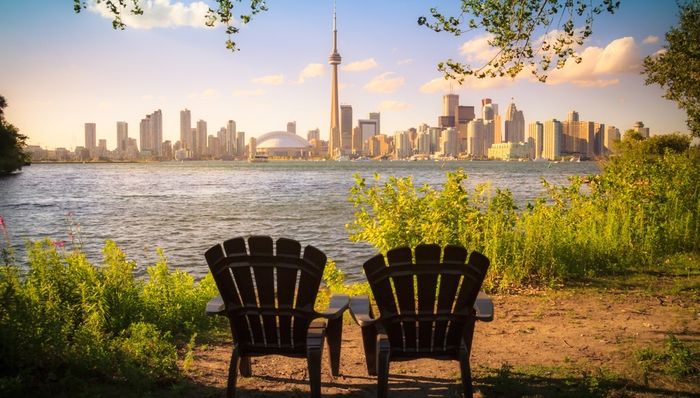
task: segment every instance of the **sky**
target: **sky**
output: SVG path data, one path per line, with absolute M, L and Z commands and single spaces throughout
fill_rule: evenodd
M 223 28 L 206 28 L 202 18 L 211 1 L 143 0 L 145 16 L 124 18 L 128 26 L 125 31 L 113 30 L 110 17 L 93 6 L 76 15 L 71 0 L 1 0 L 0 5 L 0 92 L 7 100 L 6 118 L 30 138 L 27 143 L 47 148 L 84 146 L 84 122 L 97 123 L 97 139 L 106 139 L 108 150 L 116 146 L 116 121 L 127 121 L 130 137 L 138 138 L 138 121 L 159 108 L 163 113 L 163 140 L 179 140 L 179 111 L 190 108 L 193 126 L 200 119 L 207 121 L 209 134 L 214 134 L 231 119 L 249 137 L 285 129 L 288 121 L 297 121 L 297 133 L 305 137 L 308 130 L 320 128 L 322 139 L 327 139 L 330 126 L 331 68 L 327 61 L 332 49 L 332 0 L 268 0 L 269 10 L 254 17 L 234 38 L 241 50 L 233 53 L 226 49 Z M 580 119 L 617 126 L 622 133 L 640 120 L 656 134 L 687 130 L 685 113 L 663 97 L 659 86 L 645 86 L 641 70 L 642 58 L 660 50 L 665 43 L 664 35 L 679 19 L 675 0 L 623 0 L 615 15 L 601 14 L 594 19 L 593 33 L 580 50 L 584 61 L 552 73 L 545 84 L 523 77 L 482 80 L 470 78 L 462 85 L 445 81 L 435 65 L 449 58 L 479 65 L 490 53 L 482 30 L 456 37 L 418 26 L 416 21 L 434 6 L 443 11 L 454 10 L 458 0 L 337 0 L 338 51 L 342 57 L 339 74 L 341 104 L 352 104 L 354 124 L 372 112 L 381 112 L 381 133 L 391 134 L 425 123 L 434 127 L 442 110 L 442 95 L 451 92 L 460 95 L 460 104 L 474 106 L 479 113 L 481 98 L 491 98 L 502 114 L 511 100 L 523 111 L 526 123 L 555 119 L 563 120 L 571 110 L 579 111 Z

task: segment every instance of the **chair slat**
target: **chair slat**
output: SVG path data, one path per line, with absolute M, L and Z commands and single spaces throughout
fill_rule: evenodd
M 301 269 L 297 291 L 297 295 L 295 308 L 312 310 L 314 305 L 320 284 L 321 276 L 325 267 L 327 259 L 326 255 L 315 247 L 310 245 L 305 247 L 303 257 L 300 261 Z M 293 339 L 295 344 L 305 344 L 305 338 L 310 320 L 299 317 L 293 318 Z
M 285 263 L 291 267 L 277 267 L 276 271 L 277 281 L 277 294 L 278 306 L 281 308 L 292 308 L 294 304 L 294 294 L 296 289 L 297 277 L 301 247 L 300 243 L 294 240 L 283 238 L 279 238 L 276 243 L 276 253 L 278 257 L 278 265 Z M 292 330 L 292 317 L 288 316 L 279 316 L 279 327 L 280 343 L 283 345 L 293 345 L 291 330 Z M 292 264 L 296 268 L 291 268 Z
M 415 261 L 417 267 L 423 266 L 434 267 L 434 273 L 430 274 L 421 274 L 417 275 L 418 304 L 418 312 L 421 314 L 433 314 L 435 311 L 435 304 L 438 278 L 438 274 L 440 270 L 440 260 L 441 250 L 440 245 L 420 245 L 415 248 Z M 433 321 L 420 321 L 418 327 L 418 347 L 431 347 L 431 342 L 433 327 Z
M 416 307 L 415 303 L 416 299 L 414 285 L 414 276 L 409 274 L 399 276 L 393 274 L 392 279 L 394 285 L 396 296 L 399 306 L 399 310 L 401 314 L 415 314 Z M 411 249 L 407 247 L 403 247 L 390 250 L 387 254 L 387 258 L 390 272 L 396 269 L 404 269 L 413 267 L 413 255 Z M 407 351 L 411 351 L 415 350 L 417 346 L 417 326 L 415 321 L 409 321 L 401 322 L 401 326 L 403 330 L 403 345 Z M 395 347 L 398 342 L 393 340 L 391 334 L 389 334 L 390 344 Z
M 260 306 L 271 307 L 275 306 L 275 284 L 274 269 L 275 261 L 273 249 L 273 240 L 267 236 L 252 236 L 248 239 L 250 254 L 250 262 L 254 272 L 256 291 Z M 270 346 L 278 346 L 277 321 L 275 315 L 262 315 L 264 335 L 266 343 Z

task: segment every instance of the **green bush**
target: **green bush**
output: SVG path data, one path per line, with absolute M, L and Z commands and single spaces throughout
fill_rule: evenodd
M 461 170 L 447 173 L 446 180 L 442 187 L 415 186 L 411 178 L 388 177 L 384 183 L 377 174 L 371 182 L 357 175 L 350 193 L 350 200 L 356 208 L 354 220 L 347 226 L 351 240 L 368 242 L 381 252 L 400 246 L 414 247 L 420 243 L 459 244 L 482 253 L 490 258 L 492 264 L 486 282 L 486 288 L 506 289 L 515 285 L 544 285 L 561 282 L 568 279 L 657 267 L 663 257 L 674 253 L 697 252 L 700 248 L 700 159 L 695 148 L 688 149 L 688 140 L 681 137 L 625 142 L 621 154 L 604 163 L 600 175 L 589 177 L 573 177 L 567 186 L 553 186 L 544 181 L 545 192 L 540 198 L 518 209 L 509 190 L 493 189 L 488 185 L 478 185 L 470 192 L 464 187 L 468 176 Z

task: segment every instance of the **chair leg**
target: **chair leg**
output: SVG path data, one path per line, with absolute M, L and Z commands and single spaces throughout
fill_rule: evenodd
M 228 374 L 227 387 L 226 398 L 235 398 L 236 392 L 236 388 L 238 367 L 241 360 L 240 351 L 234 343 L 233 347 L 230 362 Z
M 314 347 L 312 348 L 307 348 L 307 361 L 310 389 L 310 397 L 321 398 L 321 367 L 322 347 Z
M 377 356 L 376 346 L 377 342 L 377 333 L 376 328 L 373 324 L 372 326 L 366 326 L 361 329 L 362 333 L 362 337 L 366 362 L 367 370 L 368 375 L 372 376 L 376 376 L 377 372 L 377 364 L 376 360 Z
M 329 320 L 326 329 L 326 337 L 329 350 L 329 354 L 331 373 L 334 377 L 339 375 L 342 335 L 343 319 L 341 315 L 338 319 Z
M 241 376 L 246 377 L 251 377 L 252 375 L 251 361 L 250 357 L 241 357 L 240 361 L 239 370 Z
M 470 353 L 466 346 L 463 345 L 460 350 L 460 356 L 459 358 L 461 374 L 461 379 L 463 387 L 464 393 L 464 397 L 467 398 L 473 397 L 473 391 L 471 371 L 470 362 Z
M 377 389 L 377 398 L 386 398 L 388 395 L 388 379 L 390 363 L 390 348 L 387 336 L 381 332 L 376 338 L 376 369 L 378 386 Z

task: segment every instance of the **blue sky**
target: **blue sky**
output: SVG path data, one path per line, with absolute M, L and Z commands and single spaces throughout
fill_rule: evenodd
M 163 111 L 164 139 L 179 139 L 179 110 L 190 108 L 193 121 L 204 119 L 213 135 L 232 118 L 249 137 L 275 130 L 284 130 L 288 121 L 296 120 L 299 135 L 318 127 L 324 140 L 328 137 L 330 105 L 330 67 L 327 62 L 331 49 L 332 1 L 268 1 L 270 10 L 255 17 L 235 38 L 242 51 L 233 54 L 224 48 L 223 28 L 206 29 L 198 18 L 207 1 L 150 0 L 144 18 L 125 21 L 131 26 L 124 31 L 113 31 L 111 21 L 94 9 L 75 15 L 70 0 L 0 1 L 0 93 L 8 100 L 7 118 L 29 137 L 29 142 L 49 148 L 84 145 L 84 122 L 97 122 L 97 138 L 105 138 L 110 149 L 116 145 L 116 121 L 128 121 L 130 136 L 138 138 L 138 121 L 158 108 Z M 685 114 L 672 102 L 661 98 L 661 88 L 645 86 L 638 69 L 642 58 L 659 50 L 664 45 L 664 33 L 678 21 L 675 0 L 624 0 L 616 15 L 600 15 L 594 22 L 593 35 L 582 47 L 584 62 L 551 74 L 547 85 L 526 78 L 481 81 L 469 80 L 462 86 L 451 84 L 462 105 L 477 105 L 486 96 L 498 103 L 502 114 L 512 96 L 527 122 L 566 118 L 567 111 L 578 110 L 581 119 L 611 124 L 624 131 L 640 119 L 655 133 L 686 131 Z M 339 74 L 341 103 L 353 105 L 354 119 L 366 118 L 369 112 L 380 111 L 382 132 L 389 134 L 425 123 L 434 126 L 441 111 L 441 96 L 451 90 L 436 69 L 437 62 L 449 58 L 478 61 L 488 54 L 480 30 L 458 38 L 417 26 L 416 20 L 433 6 L 449 11 L 458 1 L 386 0 L 337 0 L 339 51 L 343 59 Z

